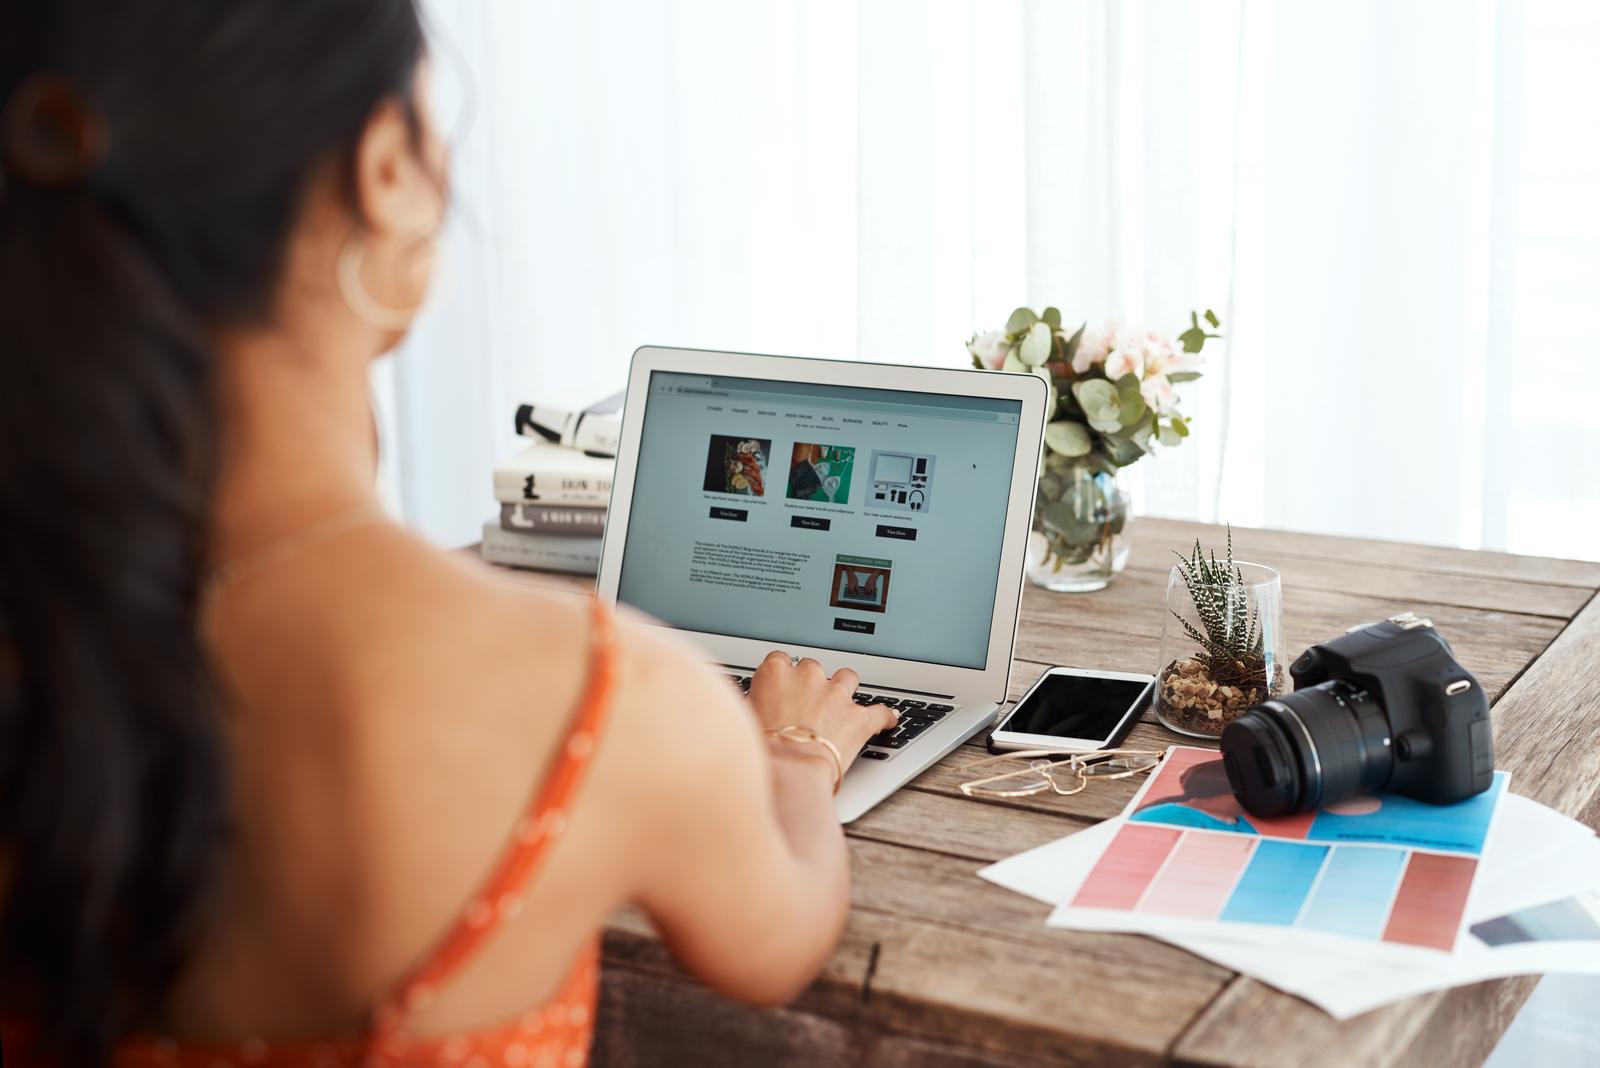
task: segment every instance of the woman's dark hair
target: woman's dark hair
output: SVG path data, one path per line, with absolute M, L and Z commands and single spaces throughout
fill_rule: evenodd
M 154 1024 L 200 922 L 231 814 L 222 717 L 197 629 L 219 431 L 211 330 L 269 316 L 290 233 L 313 175 L 327 165 L 348 167 L 365 122 L 385 99 L 408 102 L 424 44 L 414 0 L 152 0 L 114 4 L 81 0 L 0 0 L 0 773 L 0 1018 L 26 1018 L 44 1048 L 74 1065 L 103 1062 L 120 1033 Z M 79 174 L 31 157 L 54 133 L 28 125 L 71 120 L 90 124 Z

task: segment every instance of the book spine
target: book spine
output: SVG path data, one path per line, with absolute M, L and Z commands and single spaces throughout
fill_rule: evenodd
M 540 476 L 530 474 L 513 479 L 495 479 L 495 498 L 500 503 L 530 503 L 602 508 L 609 504 L 612 482 L 610 478 Z
M 585 412 L 579 416 L 572 434 L 572 446 L 594 456 L 616 457 L 620 440 L 621 423 L 620 416 Z
M 534 533 L 574 537 L 597 537 L 603 534 L 606 512 L 604 508 L 533 504 L 501 504 L 500 525 L 504 530 L 523 533 Z
M 601 541 L 597 538 L 552 537 L 508 532 L 500 527 L 498 521 L 490 520 L 484 525 L 481 555 L 486 562 L 506 566 L 591 575 L 598 573 Z

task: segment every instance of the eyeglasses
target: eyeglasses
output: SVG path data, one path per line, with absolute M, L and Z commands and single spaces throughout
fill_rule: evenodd
M 1093 782 L 1122 779 L 1148 771 L 1161 762 L 1161 752 L 1129 749 L 1113 749 L 1087 752 L 1073 752 L 1053 750 L 1034 750 L 1009 753 L 980 760 L 969 766 L 968 771 L 983 769 L 991 774 L 960 784 L 962 793 L 970 797 L 1006 798 L 1029 796 L 1049 790 L 1068 797 L 1084 790 Z

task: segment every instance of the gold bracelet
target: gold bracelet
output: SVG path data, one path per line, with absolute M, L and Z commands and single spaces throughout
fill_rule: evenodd
M 816 743 L 824 749 L 833 763 L 835 774 L 833 793 L 837 794 L 842 782 L 843 770 L 842 758 L 836 746 L 828 739 L 819 734 L 814 728 L 798 724 L 789 724 L 779 727 L 766 729 L 763 733 L 765 737 L 782 739 L 805 745 Z

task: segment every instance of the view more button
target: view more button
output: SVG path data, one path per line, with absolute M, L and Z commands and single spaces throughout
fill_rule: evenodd
M 833 624 L 834 630 L 854 633 L 871 634 L 875 633 L 875 621 L 844 618 L 835 618 Z
M 743 522 L 748 520 L 748 510 L 719 506 L 711 506 L 709 513 L 709 518 Z
M 902 540 L 916 540 L 918 530 L 914 527 L 888 524 L 878 524 L 876 528 L 876 537 Z
M 793 515 L 789 521 L 792 528 L 828 531 L 831 527 L 831 520 L 823 517 L 800 515 Z

